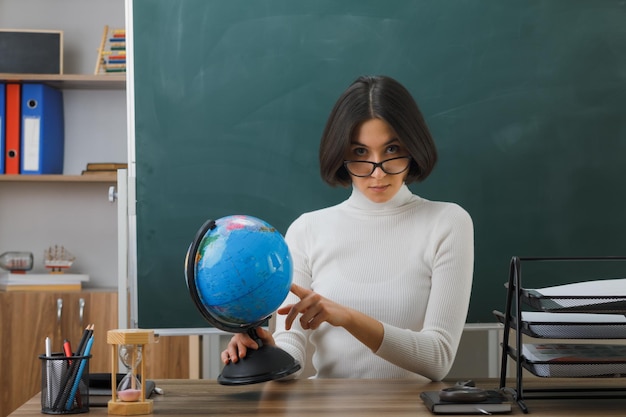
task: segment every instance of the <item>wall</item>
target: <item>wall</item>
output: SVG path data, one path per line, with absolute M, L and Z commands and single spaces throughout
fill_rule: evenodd
M 92 74 L 95 68 L 98 48 L 100 44 L 104 25 L 108 25 L 112 27 L 125 27 L 125 15 L 124 0 L 3 0 L 0 4 L 0 27 L 7 29 L 39 29 L 64 30 L 64 61 L 65 73 Z
M 43 250 L 53 244 L 61 244 L 78 257 L 72 271 L 91 274 L 90 287 L 117 287 L 117 222 L 116 205 L 107 202 L 108 184 L 0 183 L 0 253 L 12 250 L 25 250 L 33 252 L 35 257 L 35 271 L 43 272 Z M 104 26 L 125 27 L 125 0 L 1 0 L 0 5 L 0 27 L 8 29 L 51 29 L 64 31 L 64 74 L 93 74 Z M 64 90 L 65 128 L 65 174 L 80 174 L 87 162 L 127 160 L 126 125 L 126 95 L 124 91 Z

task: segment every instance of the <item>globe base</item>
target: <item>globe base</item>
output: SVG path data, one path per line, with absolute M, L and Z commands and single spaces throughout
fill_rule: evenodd
M 300 364 L 288 353 L 277 347 L 268 345 L 264 345 L 256 350 L 248 349 L 247 356 L 236 363 L 232 362 L 226 365 L 217 379 L 218 383 L 224 385 L 239 385 L 259 383 L 280 379 L 292 374 L 301 368 Z

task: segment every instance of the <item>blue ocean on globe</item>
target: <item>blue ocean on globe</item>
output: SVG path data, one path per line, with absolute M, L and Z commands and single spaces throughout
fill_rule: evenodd
M 197 291 L 203 308 L 218 321 L 225 324 L 242 326 L 259 323 L 269 317 L 280 305 L 288 294 L 292 280 L 292 265 L 290 253 L 282 235 L 273 227 L 264 221 L 251 216 L 234 215 L 221 218 L 215 221 L 216 227 L 207 231 L 200 243 L 195 259 L 195 278 Z

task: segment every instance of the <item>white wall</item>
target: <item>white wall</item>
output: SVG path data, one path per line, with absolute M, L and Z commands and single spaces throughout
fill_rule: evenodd
M 108 25 L 113 28 L 123 28 L 125 24 L 125 7 L 124 0 L 1 0 L 0 5 L 0 27 L 4 29 L 39 29 L 64 30 L 64 73 L 92 74 L 95 68 L 97 53 L 101 40 L 104 26 Z
M 108 186 L 104 184 L 0 183 L 0 253 L 13 250 L 25 250 L 35 253 L 35 272 L 43 272 L 43 250 L 53 244 L 63 245 L 78 257 L 72 272 L 91 274 L 90 287 L 113 288 L 117 286 L 117 208 L 107 200 Z M 47 29 L 64 31 L 64 74 L 93 74 L 104 27 L 123 28 L 125 24 L 125 0 L 0 0 L 0 29 Z M 127 158 L 126 125 L 126 96 L 124 90 L 64 90 L 65 127 L 64 174 L 80 174 L 88 162 L 125 162 Z

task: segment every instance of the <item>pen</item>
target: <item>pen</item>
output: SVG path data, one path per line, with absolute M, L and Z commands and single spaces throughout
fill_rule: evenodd
M 52 402 L 52 374 L 51 376 L 52 369 L 51 360 L 49 359 L 52 355 L 51 350 L 51 339 L 48 337 L 46 337 L 45 342 L 45 353 L 47 358 L 46 363 L 46 372 L 47 374 L 46 379 L 47 383 L 47 387 L 46 391 L 48 400 L 48 406 L 50 406 Z

